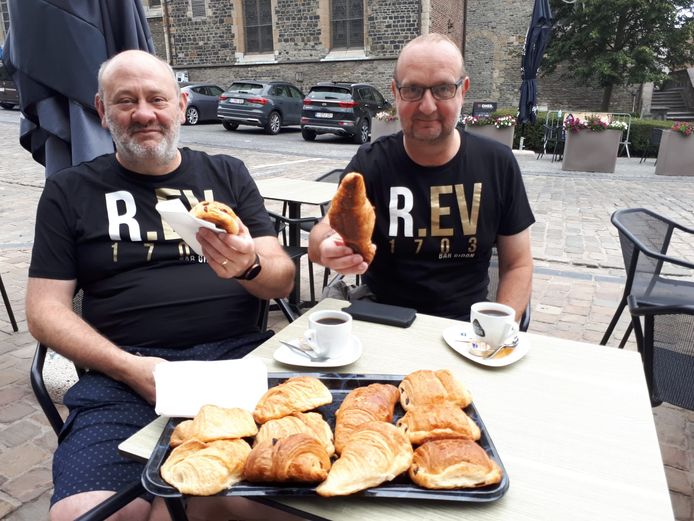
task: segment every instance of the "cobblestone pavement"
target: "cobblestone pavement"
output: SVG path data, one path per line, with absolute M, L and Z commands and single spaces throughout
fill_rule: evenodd
M 537 222 L 532 229 L 535 270 L 530 331 L 580 341 L 598 343 L 616 307 L 623 289 L 624 273 L 616 231 L 609 221 L 611 213 L 618 208 L 645 206 L 690 226 L 694 226 L 691 204 L 694 199 L 694 179 L 682 177 L 655 177 L 652 159 L 643 164 L 637 159 L 620 158 L 615 174 L 597 174 L 561 171 L 561 164 L 544 157 L 538 160 L 532 152 L 517 152 Z M 0 309 L 0 518 L 16 521 L 46 519 L 51 487 L 50 462 L 56 439 L 35 401 L 28 382 L 28 372 L 35 345 L 26 328 L 24 305 L 26 274 L 32 241 L 35 209 L 43 183 L 43 170 L 18 143 L 16 125 L 0 123 L 0 270 L 21 330 L 13 334 L 5 309 Z M 694 413 L 664 405 L 653 410 L 673 506 L 678 520 L 694 519 Z M 209 148 L 213 153 L 228 152 L 243 159 L 255 177 L 285 176 L 311 179 L 333 168 L 346 166 L 344 161 L 312 161 L 308 158 L 227 149 Z M 615 347 L 628 322 L 624 316 L 609 344 Z M 692 258 L 692 245 L 680 242 L 675 245 L 680 255 Z M 269 324 L 276 329 L 285 323 L 274 311 Z M 303 280 L 302 295 L 308 297 L 307 281 Z M 632 340 L 626 348 L 636 349 Z M 315 273 L 320 281 L 319 267 Z

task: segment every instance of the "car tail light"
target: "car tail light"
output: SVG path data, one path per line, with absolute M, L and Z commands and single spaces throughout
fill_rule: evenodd
M 249 103 L 259 104 L 263 105 L 267 104 L 268 100 L 265 98 L 259 97 L 261 98 L 248 98 L 247 101 Z
M 358 104 L 357 102 L 353 101 L 341 101 L 340 100 L 339 105 L 341 108 L 353 108 L 357 106 Z
M 307 106 L 312 104 L 312 100 L 311 100 L 307 98 L 303 100 L 303 105 Z
M 305 117 L 301 117 L 300 122 L 302 124 L 308 124 L 309 122 L 309 118 Z
M 229 99 L 229 96 L 224 95 L 220 95 L 219 98 L 220 101 L 223 101 Z

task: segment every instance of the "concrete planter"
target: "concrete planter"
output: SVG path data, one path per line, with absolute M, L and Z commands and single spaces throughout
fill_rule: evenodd
M 655 174 L 659 175 L 694 176 L 694 135 L 690 136 L 685 136 L 680 133 L 669 130 L 664 130 L 662 135 L 657 158 Z
M 379 120 L 374 118 L 371 123 L 371 141 L 375 141 L 379 137 L 396 133 L 400 131 L 401 127 L 399 119 L 394 120 L 390 121 L 385 121 Z
M 499 128 L 497 128 L 493 125 L 474 126 L 466 125 L 465 127 L 465 131 L 471 134 L 479 135 L 487 137 L 506 145 L 510 148 L 513 148 L 514 126 Z
M 615 170 L 619 144 L 622 134 L 622 130 L 615 130 L 593 131 L 585 129 L 576 132 L 568 131 L 566 132 L 562 170 L 569 171 L 579 171 L 613 173 Z

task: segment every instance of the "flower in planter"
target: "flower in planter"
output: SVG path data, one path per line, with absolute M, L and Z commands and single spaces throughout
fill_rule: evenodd
M 586 120 L 582 120 L 579 118 L 569 114 L 564 122 L 564 129 L 573 132 L 577 132 L 581 130 L 588 130 L 598 132 L 605 130 L 625 130 L 629 127 L 626 122 L 614 120 L 612 121 L 607 121 L 595 115 L 589 116 Z
M 465 126 L 490 126 L 492 125 L 500 129 L 515 126 L 516 122 L 516 118 L 512 116 L 501 116 L 479 117 L 468 115 L 463 117 L 462 121 Z
M 399 119 L 395 107 L 392 107 L 388 109 L 374 114 L 374 118 L 380 121 L 389 122 L 395 121 Z
M 690 122 L 677 122 L 672 126 L 671 130 L 679 133 L 685 136 L 691 136 L 694 132 L 694 123 Z

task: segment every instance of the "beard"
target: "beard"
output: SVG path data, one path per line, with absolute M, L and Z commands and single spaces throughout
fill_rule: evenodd
M 110 116 L 108 111 L 105 116 L 112 138 L 115 143 L 117 152 L 127 163 L 136 164 L 143 162 L 158 166 L 165 165 L 174 160 L 178 151 L 177 145 L 179 139 L 181 123 L 175 118 L 168 127 L 160 124 L 146 126 L 138 124 L 132 124 L 127 127 L 119 126 Z M 136 141 L 137 132 L 144 129 L 161 131 L 162 139 L 152 144 L 143 144 Z
M 425 129 L 417 128 L 417 125 L 411 120 L 407 126 L 403 126 L 403 133 L 408 139 L 434 145 L 447 141 L 456 129 L 455 122 L 451 124 L 447 121 L 437 120 L 441 125 L 437 133 L 431 129 Z

